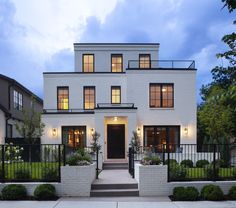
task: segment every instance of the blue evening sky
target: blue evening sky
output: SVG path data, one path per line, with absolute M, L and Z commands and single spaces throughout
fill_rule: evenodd
M 199 94 L 199 88 L 211 80 L 210 70 L 217 65 L 227 65 L 224 61 L 216 58 L 215 54 L 226 50 L 225 46 L 221 41 L 222 36 L 235 30 L 232 23 L 235 18 L 233 13 L 229 14 L 227 8 L 222 10 L 223 5 L 221 0 L 0 0 L 0 73 L 15 79 L 38 95 L 43 98 L 43 84 L 42 73 L 49 71 L 74 71 L 73 42 L 156 42 L 160 43 L 160 59 L 194 59 L 198 70 L 197 75 L 197 94 Z

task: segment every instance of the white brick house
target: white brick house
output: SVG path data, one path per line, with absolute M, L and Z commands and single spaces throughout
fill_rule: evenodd
M 158 148 L 165 144 L 196 144 L 196 91 L 195 87 L 196 71 L 193 61 L 159 61 L 158 57 L 159 49 L 159 44 L 120 44 L 96 43 L 94 44 L 74 43 L 75 59 L 75 68 L 74 72 L 48 72 L 43 74 L 44 78 L 44 113 L 42 119 L 46 126 L 44 135 L 41 142 L 47 144 L 63 143 L 73 146 L 89 146 L 91 140 L 92 134 L 95 130 L 101 134 L 100 142 L 102 146 L 103 158 L 104 161 L 115 160 L 126 160 L 128 147 L 132 136 L 132 131 L 137 131 L 140 136 L 142 146 L 148 146 L 152 145 Z

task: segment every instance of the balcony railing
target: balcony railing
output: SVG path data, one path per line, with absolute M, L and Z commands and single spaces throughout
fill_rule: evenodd
M 71 114 L 69 113 L 73 114 L 74 112 L 74 114 L 79 113 L 77 114 L 82 113 L 80 114 L 85 113 L 94 113 L 94 111 L 92 108 L 91 110 L 85 109 L 69 109 L 65 110 L 53 109 L 45 109 L 42 111 L 46 114 L 68 114 L 66 113 Z
M 97 106 L 96 110 L 97 109 L 136 109 L 136 106 L 135 108 L 134 103 L 122 103 L 118 104 L 106 103 L 98 103 Z
M 140 60 L 129 60 L 127 69 L 141 69 L 145 70 L 146 69 L 187 69 L 185 70 L 191 69 L 195 69 L 195 61 L 191 60 L 154 60 L 143 62 L 138 61 Z

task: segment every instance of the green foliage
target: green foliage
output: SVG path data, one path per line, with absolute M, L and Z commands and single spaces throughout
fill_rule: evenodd
M 211 185 L 206 185 L 202 188 L 201 192 L 201 196 L 204 200 L 219 201 L 224 199 L 224 196 L 222 191 L 220 187 L 218 186 L 217 186 L 210 184 Z
M 215 163 L 213 160 L 212 165 L 214 165 L 214 162 L 216 166 L 220 168 L 220 167 L 223 168 L 227 168 L 228 166 L 228 162 L 225 162 L 225 161 L 221 159 L 217 159 L 216 161 L 215 159 Z
M 42 178 L 47 181 L 53 181 L 57 180 L 59 176 L 58 173 L 58 169 L 54 168 L 44 167 L 42 170 Z
M 232 170 L 232 173 L 233 177 L 236 177 L 236 168 L 235 166 Z
M 27 169 L 20 168 L 16 170 L 15 171 L 14 173 L 15 179 L 20 180 L 27 180 L 31 178 L 31 175 L 29 170 Z
M 215 177 L 215 179 L 219 178 L 219 166 L 217 165 L 215 165 L 215 172 L 214 170 L 214 166 L 211 164 L 207 165 L 204 167 L 204 174 L 205 174 L 207 178 L 211 179 L 211 178 Z
M 130 142 L 131 147 L 135 150 L 133 151 L 139 151 L 140 147 L 140 138 L 137 132 L 138 131 L 133 131 L 133 133 L 132 131 L 133 135 L 131 139 L 131 144 Z
M 184 180 L 185 180 L 187 175 L 187 170 L 184 166 L 180 165 L 173 165 L 171 166 L 170 167 L 170 176 L 171 180 L 176 181 L 181 180 L 179 181 Z
M 223 8 L 227 6 L 230 13 L 231 12 L 235 9 L 236 9 L 236 1 L 234 0 L 222 0 L 223 4 L 224 2 L 224 7 Z
M 161 159 L 157 156 L 153 155 L 155 156 L 146 156 L 141 160 L 141 164 L 144 165 L 160 165 L 161 163 Z
M 15 126 L 20 135 L 27 140 L 28 143 L 31 144 L 35 143 L 36 139 L 40 138 L 43 134 L 44 128 L 45 126 L 46 125 L 41 122 L 41 113 L 36 112 L 35 109 L 35 99 L 36 98 L 32 97 L 32 107 L 26 110 L 23 109 L 22 114 L 23 112 L 23 122 L 21 123 L 16 123 Z
M 232 186 L 229 190 L 228 195 L 228 196 L 231 198 L 229 199 L 236 200 L 236 186 Z
M 175 187 L 173 190 L 173 197 L 175 201 L 196 201 L 198 199 L 199 195 L 199 194 L 198 190 L 194 187 Z
M 18 184 L 13 184 L 5 186 L 2 190 L 2 199 L 5 200 L 21 200 L 26 198 L 27 194 L 26 188 L 22 185 Z
M 170 166 L 174 166 L 179 164 L 178 163 L 177 160 L 173 159 L 169 159 L 169 164 Z M 168 165 L 168 158 L 166 161 L 165 159 L 165 164 Z
M 180 164 L 185 167 L 190 168 L 194 167 L 193 166 L 193 161 L 189 159 L 188 159 L 181 161 L 181 163 Z
M 35 190 L 34 191 L 34 197 L 38 200 L 51 200 L 56 198 L 57 197 L 56 195 L 56 191 L 54 186 L 50 184 L 43 184 L 38 186 L 37 186 Z
M 92 144 L 91 142 L 92 151 L 95 153 L 98 149 L 98 151 L 101 150 L 101 145 L 99 143 L 100 134 L 99 133 L 95 131 L 94 135 L 93 133 L 92 136 Z
M 7 144 L 6 142 L 5 149 L 5 162 L 9 163 L 12 162 L 21 162 L 23 161 L 22 158 L 23 147 L 17 146 L 18 145 L 13 145 L 13 143 Z
M 70 155 L 71 156 L 67 157 L 66 163 L 71 166 L 75 166 L 80 165 L 78 166 L 90 165 L 92 163 L 92 159 L 90 155 L 85 151 L 83 150 L 85 149 L 80 149 L 78 150 Z
M 204 159 L 202 160 L 198 160 L 196 163 L 196 167 L 199 168 L 203 168 L 207 165 L 209 165 L 209 161 Z

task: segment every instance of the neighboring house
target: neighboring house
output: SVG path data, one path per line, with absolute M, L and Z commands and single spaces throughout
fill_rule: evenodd
M 15 127 L 15 123 L 17 122 L 21 122 L 23 119 L 23 110 L 26 110 L 32 107 L 32 96 L 35 97 L 35 102 L 34 107 L 36 112 L 42 112 L 43 106 L 43 101 L 33 93 L 15 80 L 1 74 L 0 75 L 0 144 L 4 144 L 6 140 L 6 138 L 16 138 L 21 137 L 17 131 Z
M 76 147 L 80 147 L 89 146 L 92 138 L 92 134 L 96 131 L 101 134 L 100 143 L 102 145 L 103 159 L 104 161 L 117 159 L 126 161 L 128 148 L 131 140 L 133 131 L 137 131 L 141 139 L 141 145 L 146 146 L 154 146 L 158 149 L 162 148 L 163 144 L 170 144 L 169 147 L 174 148 L 173 144 L 196 144 L 196 70 L 194 65 L 194 61 L 159 61 L 159 44 L 139 43 L 126 44 L 100 43 L 74 43 L 75 61 L 75 72 L 44 72 L 44 112 L 42 119 L 46 126 L 44 135 L 41 140 L 42 143 L 61 143 Z

